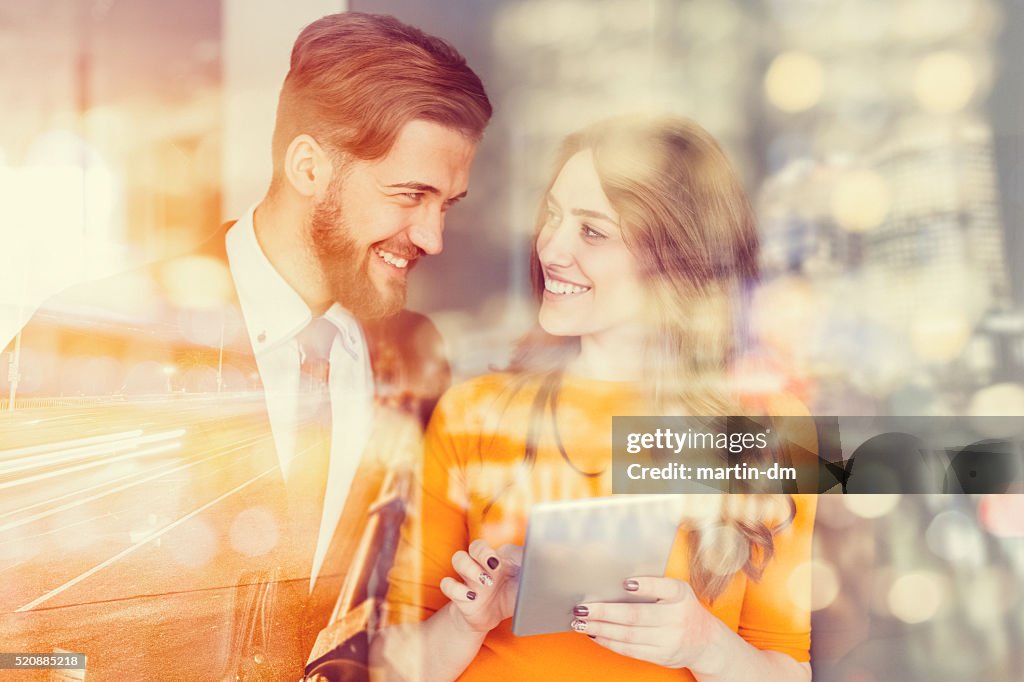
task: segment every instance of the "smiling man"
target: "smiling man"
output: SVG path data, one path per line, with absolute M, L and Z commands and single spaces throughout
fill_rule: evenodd
M 280 97 L 272 145 L 273 175 L 266 196 L 192 253 L 70 290 L 44 304 L 11 346 L 10 381 L 17 390 L 18 410 L 2 416 L 0 449 L 19 448 L 70 458 L 66 471 L 39 470 L 47 477 L 61 475 L 62 494 L 28 484 L 40 476 L 33 468 L 16 482 L 26 494 L 0 511 L 18 514 L 11 541 L 31 544 L 0 609 L 18 613 L 9 650 L 49 651 L 56 647 L 88 654 L 90 676 L 114 679 L 299 679 L 312 649 L 316 660 L 342 642 L 317 637 L 333 617 L 354 640 L 374 617 L 369 608 L 379 596 L 368 582 L 387 565 L 389 493 L 401 490 L 402 453 L 415 456 L 419 427 L 449 381 L 439 336 L 426 317 L 404 310 L 409 274 L 420 258 L 442 252 L 445 215 L 467 192 L 470 166 L 492 110 L 480 80 L 451 46 L 391 17 L 345 12 L 316 20 L 298 35 Z M 65 497 L 83 518 L 98 519 L 95 532 L 56 554 L 45 542 Z M 83 454 L 71 447 L 83 438 L 99 443 Z
M 492 112 L 480 80 L 451 46 L 389 17 L 345 12 L 322 18 L 302 31 L 293 48 L 290 69 L 281 91 L 272 146 L 274 174 L 266 196 L 226 232 L 225 247 L 242 312 L 265 390 L 269 417 L 288 495 L 300 567 L 309 565 L 309 593 L 291 601 L 290 614 L 301 613 L 301 644 L 307 654 L 337 597 L 366 522 L 365 508 L 375 497 L 383 472 L 366 464 L 373 419 L 371 374 L 377 374 L 377 393 L 412 401 L 422 419 L 447 381 L 446 362 L 435 354 L 437 334 L 426 318 L 404 311 L 409 273 L 420 258 L 442 252 L 445 213 L 466 194 L 474 152 Z M 301 431 L 313 422 L 328 442 L 310 448 Z M 318 337 L 323 369 L 308 371 L 315 352 L 310 340 Z M 423 377 L 396 389 L 385 377 Z
M 405 300 L 406 275 L 419 257 L 440 253 L 445 212 L 466 194 L 470 164 L 492 110 L 479 80 L 451 46 L 387 17 L 348 13 L 326 17 L 306 28 L 296 41 L 290 70 L 281 93 L 273 142 L 274 176 L 267 195 L 255 210 L 254 223 L 257 239 L 272 265 L 317 315 L 336 302 L 358 318 L 375 319 L 399 312 Z

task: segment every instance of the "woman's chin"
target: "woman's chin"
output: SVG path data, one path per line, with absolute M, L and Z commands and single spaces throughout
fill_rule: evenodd
M 548 334 L 561 337 L 580 336 L 583 332 L 579 325 L 571 321 L 564 318 L 564 316 L 546 315 L 542 307 L 538 320 L 541 329 Z

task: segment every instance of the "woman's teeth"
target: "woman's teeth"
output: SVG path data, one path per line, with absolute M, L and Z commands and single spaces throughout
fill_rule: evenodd
M 577 294 L 583 293 L 590 290 L 590 287 L 579 286 L 556 280 L 549 279 L 545 279 L 545 289 L 549 292 L 560 295 Z
M 403 258 L 390 253 L 379 248 L 374 247 L 374 252 L 383 260 L 387 263 L 397 268 L 406 268 L 410 262 L 409 259 Z

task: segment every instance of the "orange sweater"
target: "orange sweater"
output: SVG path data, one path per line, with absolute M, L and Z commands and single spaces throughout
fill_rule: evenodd
M 452 388 L 441 400 L 428 427 L 417 513 L 410 516 L 390 580 L 387 614 L 389 624 L 424 620 L 448 602 L 437 585 L 445 575 L 459 579 L 451 567 L 451 556 L 481 536 L 493 546 L 523 542 L 529 505 L 542 501 L 611 495 L 611 416 L 644 414 L 643 401 L 634 385 L 565 377 L 559 397 L 557 411 L 558 431 L 572 466 L 565 461 L 556 444 L 550 413 L 544 415 L 535 465 L 521 466 L 531 407 L 539 385 L 535 379 L 514 390 L 520 379 L 508 374 L 487 375 Z M 754 647 L 782 651 L 800 662 L 809 660 L 810 628 L 808 571 L 797 569 L 809 561 L 816 497 L 797 495 L 794 523 L 775 536 L 775 555 L 758 583 L 740 573 L 708 608 Z M 515 638 L 509 618 L 487 636 L 480 651 L 460 680 L 693 680 L 688 671 L 668 669 L 612 653 L 576 632 Z M 688 578 L 688 553 L 685 530 L 679 532 L 666 575 L 683 580 Z M 602 473 L 592 478 L 573 470 Z

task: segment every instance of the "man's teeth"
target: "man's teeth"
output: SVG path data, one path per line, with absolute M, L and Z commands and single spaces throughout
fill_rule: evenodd
M 398 268 L 403 268 L 407 267 L 409 263 L 409 259 L 403 258 L 390 253 L 379 248 L 375 248 L 374 251 L 379 256 L 387 263 Z
M 590 290 L 590 287 L 583 287 L 552 279 L 545 279 L 545 289 L 552 293 L 562 295 L 583 293 Z

